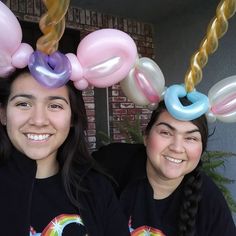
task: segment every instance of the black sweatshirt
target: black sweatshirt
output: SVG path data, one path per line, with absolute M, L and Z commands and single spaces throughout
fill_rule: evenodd
M 160 200 L 153 199 L 153 190 L 149 183 L 146 172 L 146 159 L 147 159 L 145 146 L 142 144 L 113 143 L 103 147 L 93 153 L 93 156 L 118 183 L 119 187 L 116 189 L 129 223 L 131 235 L 138 235 L 142 232 L 148 235 L 152 233 L 156 235 L 169 236 L 176 236 L 177 232 L 179 213 L 179 208 L 182 197 L 182 182 L 175 191 L 171 195 L 164 199 Z M 203 182 L 202 187 L 202 198 L 199 203 L 199 206 L 196 218 L 196 226 L 197 236 L 213 236 L 217 235 L 232 236 L 236 236 L 236 228 L 231 213 L 223 196 L 220 190 L 206 174 L 202 173 Z
M 50 225 L 59 226 L 64 224 L 63 228 L 59 228 L 58 232 L 62 229 L 60 235 L 76 236 L 88 234 L 90 236 L 130 235 L 128 231 L 128 226 L 112 188 L 110 181 L 105 177 L 94 170 L 86 170 L 86 174 L 81 183 L 86 190 L 80 192 L 79 201 L 81 208 L 78 212 L 69 201 L 62 186 L 60 174 L 43 180 L 39 180 L 35 179 L 36 169 L 36 162 L 26 157 L 18 152 L 14 152 L 11 159 L 0 166 L 0 235 L 9 236 L 29 236 L 30 229 L 33 236 L 36 233 L 43 233 L 38 231 L 46 230 L 46 226 Z M 60 225 L 60 221 L 65 223 Z M 67 220 L 67 226 L 64 221 Z M 73 224 L 76 220 L 78 222 Z M 73 234 L 70 232 L 77 232 Z

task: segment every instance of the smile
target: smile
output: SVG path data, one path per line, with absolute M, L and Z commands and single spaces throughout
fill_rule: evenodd
M 48 139 L 50 135 L 48 134 L 28 134 L 26 135 L 28 139 L 36 141 L 43 141 Z
M 177 159 L 167 156 L 165 156 L 165 160 L 166 159 L 171 162 L 178 164 L 182 162 L 183 162 L 183 160 Z

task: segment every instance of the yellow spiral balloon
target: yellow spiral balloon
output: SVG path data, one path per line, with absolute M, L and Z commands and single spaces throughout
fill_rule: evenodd
M 59 41 L 61 38 L 64 32 L 65 28 L 65 15 L 67 11 L 69 6 L 70 0 L 45 0 L 43 1 L 48 11 L 41 17 L 39 24 L 40 29 L 43 33 L 44 35 L 40 37 L 37 41 L 36 46 L 37 50 L 39 50 L 49 55 L 56 51 L 58 48 Z
M 202 80 L 202 68 L 207 64 L 208 60 L 208 55 L 213 53 L 217 50 L 218 46 L 218 41 L 226 32 L 228 28 L 228 19 L 234 15 L 236 8 L 236 0 L 222 0 L 217 7 L 216 15 L 211 21 L 208 27 L 206 36 L 204 38 L 201 43 L 198 51 L 193 54 L 190 61 L 190 67 L 187 72 L 185 76 L 185 87 L 188 92 L 192 91 L 197 84 Z

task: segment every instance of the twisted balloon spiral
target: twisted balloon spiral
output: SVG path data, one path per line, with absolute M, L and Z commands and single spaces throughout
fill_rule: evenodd
M 207 64 L 208 60 L 208 55 L 213 53 L 217 50 L 218 46 L 218 41 L 226 32 L 228 28 L 228 23 L 227 19 L 228 19 L 234 15 L 236 8 L 236 0 L 222 0 L 217 7 L 216 16 L 213 18 L 208 26 L 207 33 L 200 45 L 199 50 L 195 52 L 191 58 L 190 67 L 187 72 L 185 76 L 185 87 L 188 92 L 192 91 L 197 84 L 201 81 L 202 77 L 202 68 Z
M 45 53 L 50 55 L 58 49 L 58 43 L 62 36 L 64 32 L 65 26 L 65 15 L 67 11 L 69 6 L 70 0 L 44 0 L 43 2 L 48 10 L 41 18 L 39 24 L 40 29 L 43 33 L 44 35 L 40 37 L 37 41 L 36 45 L 37 49 Z

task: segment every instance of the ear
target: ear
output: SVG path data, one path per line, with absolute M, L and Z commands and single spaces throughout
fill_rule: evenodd
M 6 124 L 6 119 L 7 121 L 6 116 L 6 112 L 4 108 L 0 107 L 0 118 L 1 124 L 5 126 Z

